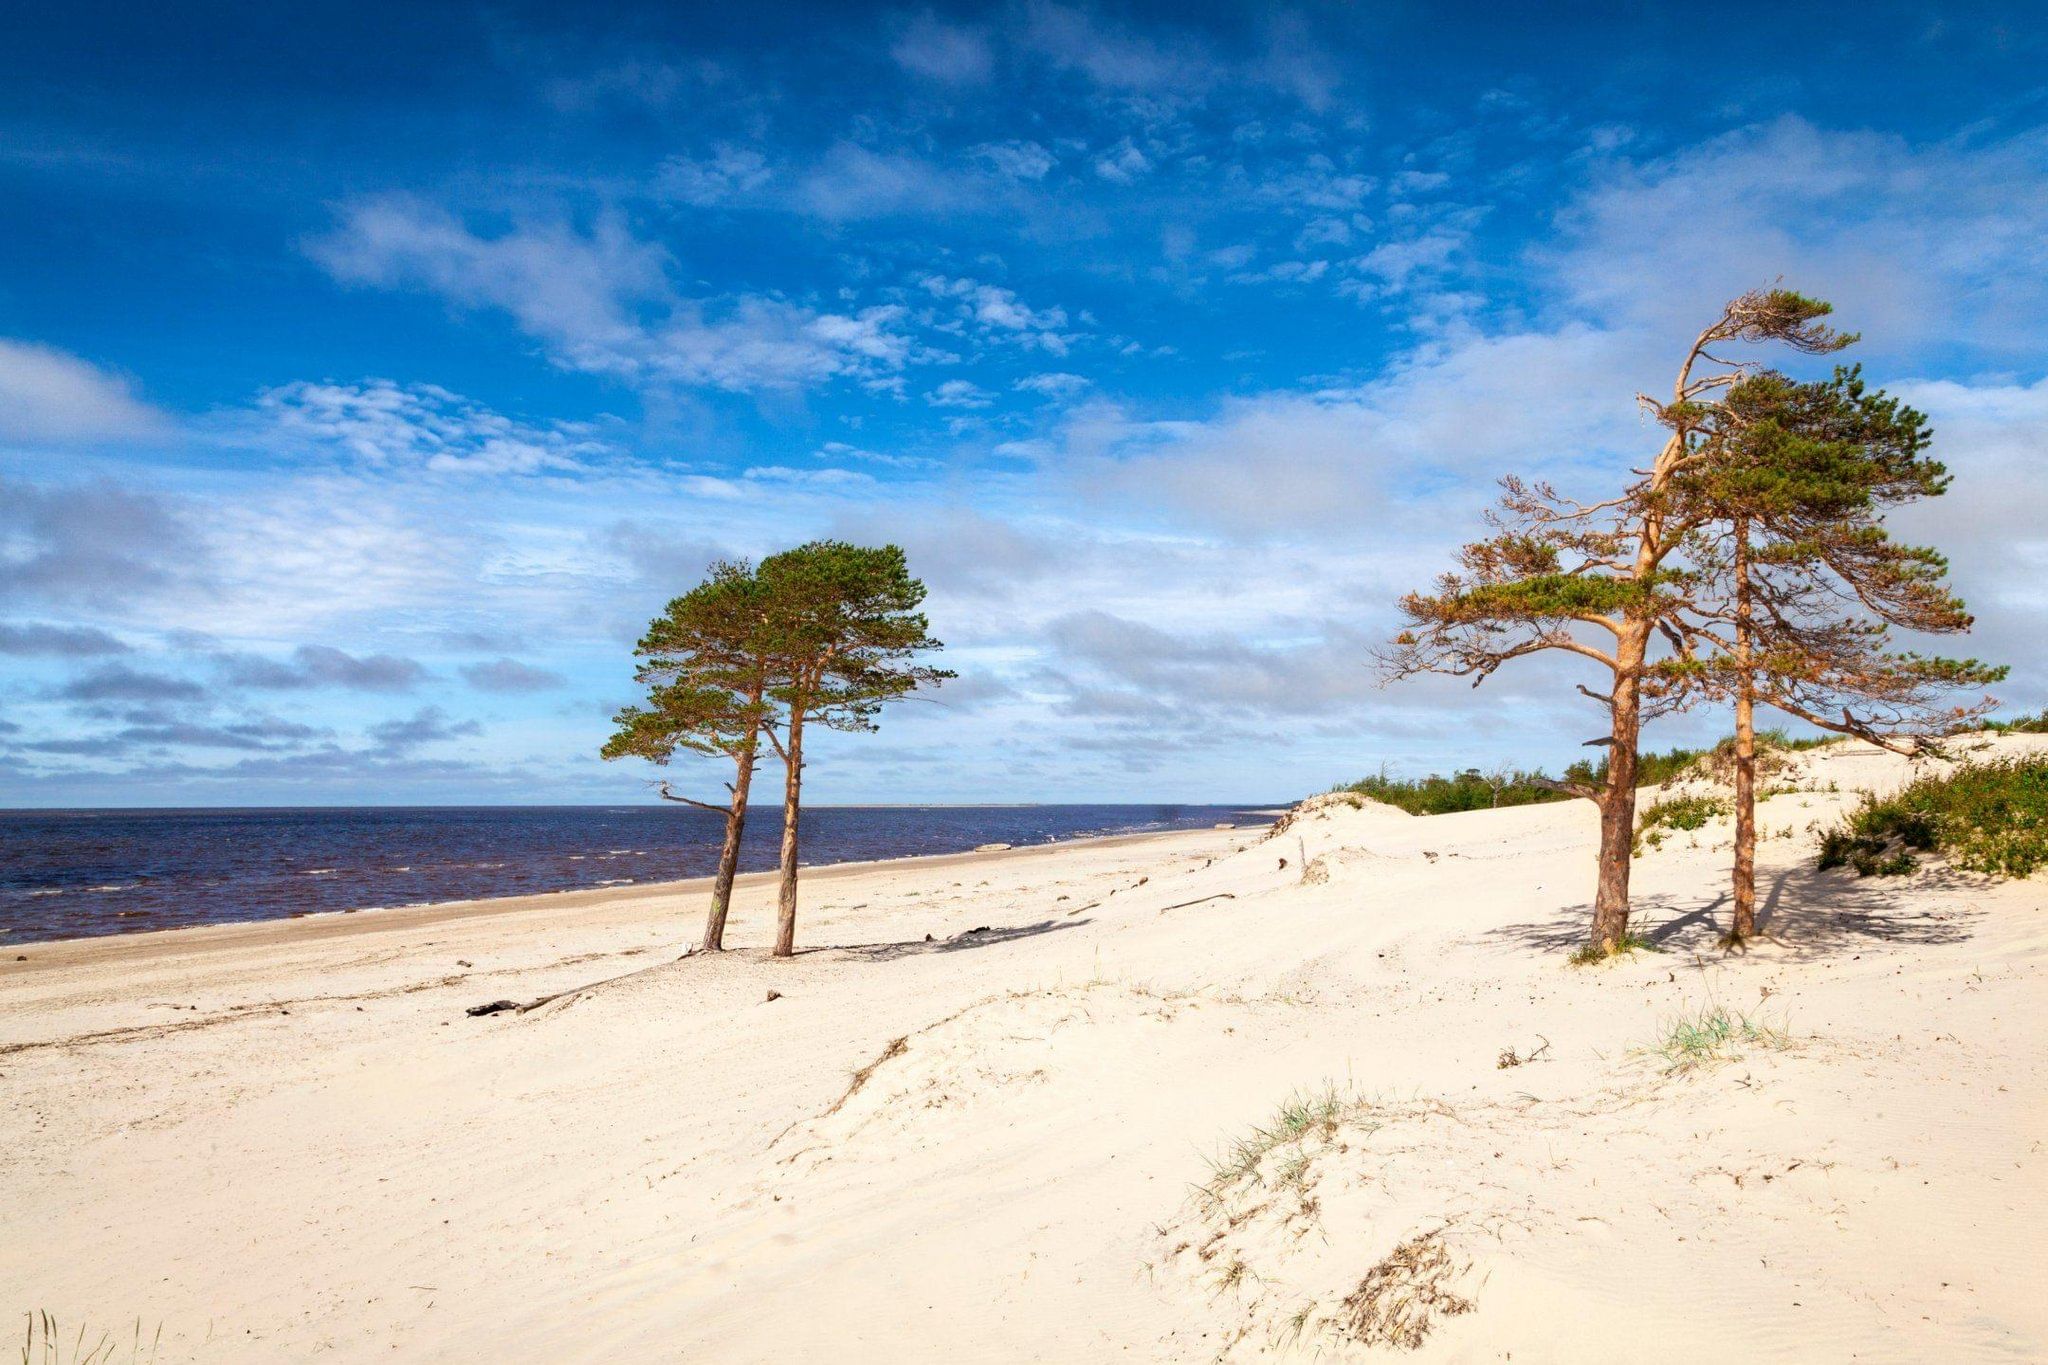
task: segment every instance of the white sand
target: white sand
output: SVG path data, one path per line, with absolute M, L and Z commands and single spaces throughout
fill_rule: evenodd
M 1563 965 L 1584 929 L 1594 817 L 1583 802 L 1416 820 L 1388 810 L 1324 811 L 1269 841 L 1218 831 L 831 871 L 809 877 L 797 960 L 768 961 L 770 889 L 747 885 L 726 956 L 672 961 L 699 930 L 700 892 L 645 888 L 22 947 L 0 954 L 0 1310 L 47 1309 L 68 1325 L 163 1327 L 162 1360 L 642 1361 L 1355 1359 L 1386 1355 L 1345 1332 L 1421 1327 L 1420 1360 L 2015 1360 L 2048 1356 L 2048 1154 L 2048 880 L 1997 884 L 1936 869 L 1889 880 L 1811 871 L 1811 833 L 1863 786 L 1899 781 L 1900 761 L 1847 745 L 1813 755 L 1803 780 L 1844 791 L 1777 796 L 1762 807 L 1767 945 L 1732 960 L 1711 947 L 1724 907 L 1725 821 L 1638 861 L 1638 918 L 1664 950 L 1593 970 Z M 1675 1015 L 1713 1002 L 1758 1013 L 1793 1039 L 1679 1075 L 1645 1052 Z M 1299 1090 L 1335 1084 L 1345 1109 L 1207 1199 L 1208 1160 Z M 529 1014 L 466 1018 L 464 1007 L 644 970 L 611 986 Z

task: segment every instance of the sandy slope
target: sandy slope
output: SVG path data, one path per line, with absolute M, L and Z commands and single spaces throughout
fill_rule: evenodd
M 1811 872 L 1807 826 L 1903 771 L 1897 759 L 1846 746 L 1818 752 L 1763 812 L 1768 945 L 1741 960 L 1714 953 L 1726 829 L 1681 836 L 1638 863 L 1638 906 L 1662 952 L 1596 970 L 1566 968 L 1590 883 L 1591 810 L 1568 804 L 1420 820 L 1382 809 L 1327 809 L 1270 838 L 1214 832 L 837 871 L 812 880 L 800 958 L 766 961 L 768 890 L 748 888 L 730 955 L 673 962 L 696 928 L 696 894 L 600 893 L 30 947 L 0 966 L 1 1310 L 47 1308 L 67 1321 L 164 1323 L 164 1360 L 1194 1360 L 1384 1356 L 1369 1340 L 1421 1335 L 1420 1360 L 2036 1360 L 2048 1351 L 2048 1248 L 2036 1216 L 2048 1186 L 2044 882 L 1994 885 L 1932 869 L 1900 883 Z M 1792 1038 L 1683 1075 L 1643 1052 L 1673 1016 L 1712 1001 L 1759 1012 Z M 1334 1104 L 1234 1179 L 1215 1180 L 1209 1161 L 1297 1092 L 1317 1090 Z M 468 1019 L 464 1006 L 620 975 L 614 985 L 529 1014 Z

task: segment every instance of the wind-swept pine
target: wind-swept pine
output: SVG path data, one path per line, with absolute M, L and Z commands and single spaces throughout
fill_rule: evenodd
M 661 797 L 723 815 L 725 828 L 702 944 L 704 951 L 721 950 L 742 839 L 750 786 L 762 734 L 772 732 L 777 704 L 767 696 L 775 657 L 768 650 L 766 596 L 752 572 L 743 563 L 718 563 L 704 583 L 671 601 L 636 647 L 636 679 L 649 688 L 646 705 L 624 707 L 614 717 L 617 729 L 600 751 L 606 760 L 635 756 L 665 768 L 678 753 L 725 756 L 735 765 L 726 803 L 716 804 L 677 794 L 666 779 L 657 783 Z
M 1627 932 L 1638 745 L 1644 718 L 1683 700 L 1652 650 L 1655 641 L 1680 639 L 1674 625 L 1689 604 L 1687 577 L 1670 562 L 1695 527 L 1670 504 L 1669 484 L 1685 468 L 1703 457 L 1716 407 L 1753 366 L 1721 359 L 1710 349 L 1733 343 L 1779 343 L 1809 354 L 1835 351 L 1850 341 L 1818 321 L 1830 308 L 1787 290 L 1750 292 L 1730 302 L 1683 354 L 1668 403 L 1641 400 L 1668 432 L 1652 463 L 1614 497 L 1587 505 L 1562 497 L 1547 485 L 1508 479 L 1499 509 L 1488 517 L 1494 535 L 1464 547 L 1460 571 L 1442 576 L 1433 592 L 1411 594 L 1401 602 L 1408 626 L 1380 658 L 1388 679 L 1430 672 L 1472 677 L 1476 686 L 1512 659 L 1554 651 L 1595 664 L 1607 686 L 1579 689 L 1607 712 L 1608 733 L 1590 742 L 1608 751 L 1592 781 L 1567 781 L 1562 788 L 1597 803 L 1601 819 L 1598 877 L 1589 945 L 1598 954 L 1620 951 Z
M 1929 634 L 1963 633 L 1972 618 L 1944 581 L 1946 562 L 1935 550 L 1893 541 L 1882 521 L 1887 509 L 1944 493 L 1950 481 L 1943 464 L 1926 454 L 1932 437 L 1924 415 L 1865 385 L 1858 368 L 1838 368 L 1828 381 L 1798 382 L 1770 370 L 1751 375 L 1730 389 L 1712 420 L 1704 458 L 1681 471 L 1671 486 L 1672 504 L 1694 528 L 1688 554 L 1695 576 L 1685 633 L 1691 683 L 1735 705 L 1733 914 L 1728 943 L 1739 947 L 1755 935 L 1755 706 L 1759 702 L 1817 726 L 1905 753 L 1988 712 L 1989 697 L 1970 707 L 1943 704 L 1952 688 L 1993 683 L 2006 672 L 1977 662 L 1896 652 L 1889 645 L 1893 627 Z
M 804 739 L 809 724 L 842 731 L 874 731 L 883 705 L 954 676 L 951 672 L 913 662 L 920 653 L 941 648 L 918 609 L 926 594 L 925 585 L 908 574 L 904 552 L 898 546 L 862 547 L 835 541 L 814 541 L 761 561 L 755 578 L 767 604 L 774 662 L 768 697 L 781 708 L 783 733 L 767 732 L 786 766 L 776 957 L 794 954 Z

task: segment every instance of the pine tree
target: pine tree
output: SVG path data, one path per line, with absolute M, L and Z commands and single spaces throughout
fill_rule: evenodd
M 625 707 L 615 715 L 616 730 L 600 751 L 606 760 L 635 756 L 665 768 L 678 753 L 727 756 L 735 765 L 726 803 L 720 805 L 677 794 L 666 779 L 656 784 L 662 798 L 723 815 L 725 829 L 701 947 L 706 951 L 721 950 L 761 736 L 773 733 L 776 705 L 767 695 L 774 658 L 768 651 L 766 596 L 754 574 L 742 563 L 719 563 L 701 585 L 671 601 L 636 647 L 636 679 L 649 688 L 646 705 Z
M 1557 651 L 1595 663 L 1606 677 L 1606 690 L 1579 689 L 1608 712 L 1608 734 L 1590 742 L 1607 748 L 1605 763 L 1559 788 L 1597 803 L 1601 821 L 1598 874 L 1589 950 L 1609 955 L 1626 945 L 1639 736 L 1644 719 L 1685 700 L 1652 645 L 1682 639 L 1674 625 L 1687 607 L 1687 579 L 1671 562 L 1695 527 L 1671 505 L 1670 484 L 1687 467 L 1705 457 L 1717 406 L 1751 367 L 1718 358 L 1709 349 L 1729 343 L 1778 343 L 1809 354 L 1835 351 L 1850 341 L 1820 322 L 1830 307 L 1787 290 L 1754 291 L 1731 301 L 1684 353 L 1668 403 L 1641 399 L 1668 434 L 1650 466 L 1612 499 L 1586 505 L 1561 497 L 1551 487 L 1508 478 L 1500 508 L 1488 518 L 1495 534 L 1463 549 L 1460 572 L 1444 575 L 1430 593 L 1410 594 L 1401 604 L 1408 626 L 1380 658 L 1387 679 L 1430 672 L 1473 677 L 1475 687 L 1510 660 Z
M 918 654 L 943 647 L 929 635 L 927 619 L 917 609 L 927 593 L 923 583 L 909 575 L 904 553 L 898 546 L 860 547 L 836 541 L 815 541 L 761 561 L 755 575 L 766 604 L 773 661 L 768 696 L 782 711 L 783 733 L 767 732 L 786 768 L 775 956 L 793 955 L 797 901 L 802 779 L 806 728 L 813 724 L 840 731 L 874 731 L 883 706 L 953 676 L 952 672 L 912 662 Z
M 1976 662 L 1892 651 L 1893 627 L 1929 634 L 1963 633 L 1972 617 L 1944 582 L 1946 562 L 1935 550 L 1894 542 L 1882 522 L 1887 509 L 1944 493 L 1950 481 L 1944 466 L 1926 453 L 1932 438 L 1924 415 L 1882 393 L 1868 391 L 1858 368 L 1837 368 L 1830 380 L 1801 383 L 1767 370 L 1738 382 L 1712 417 L 1703 459 L 1678 473 L 1670 501 L 1694 527 L 1689 553 L 1695 575 L 1684 631 L 1691 685 L 1735 704 L 1734 785 L 1736 822 L 1729 946 L 1743 946 L 1755 933 L 1755 707 L 1759 702 L 1828 731 L 1858 737 L 1905 754 L 1991 708 L 1988 697 L 1974 706 L 1942 705 L 1950 689 L 1994 683 L 2006 671 Z

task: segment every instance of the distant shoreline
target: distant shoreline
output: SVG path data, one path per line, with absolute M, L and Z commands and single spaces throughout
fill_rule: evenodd
M 468 921 L 498 915 L 522 915 L 551 908 L 574 909 L 695 895 L 708 891 L 713 879 L 708 875 L 675 880 L 576 888 L 521 894 L 301 913 L 260 919 L 179 925 L 114 933 L 19 941 L 3 945 L 10 957 L 27 956 L 27 962 L 7 961 L 4 966 L 14 972 L 39 963 L 47 966 L 131 951 L 142 954 L 194 946 L 240 947 L 267 940 L 283 943 Z M 1111 849 L 1156 841 L 1210 837 L 1227 831 L 1193 828 L 1079 836 L 1014 847 L 803 865 L 803 886 L 810 890 L 881 869 L 921 868 L 931 870 L 1054 855 L 1085 847 Z M 738 892 L 774 886 L 776 870 L 741 873 L 734 881 Z M 1235 827 L 1250 834 L 1264 830 L 1271 820 Z

